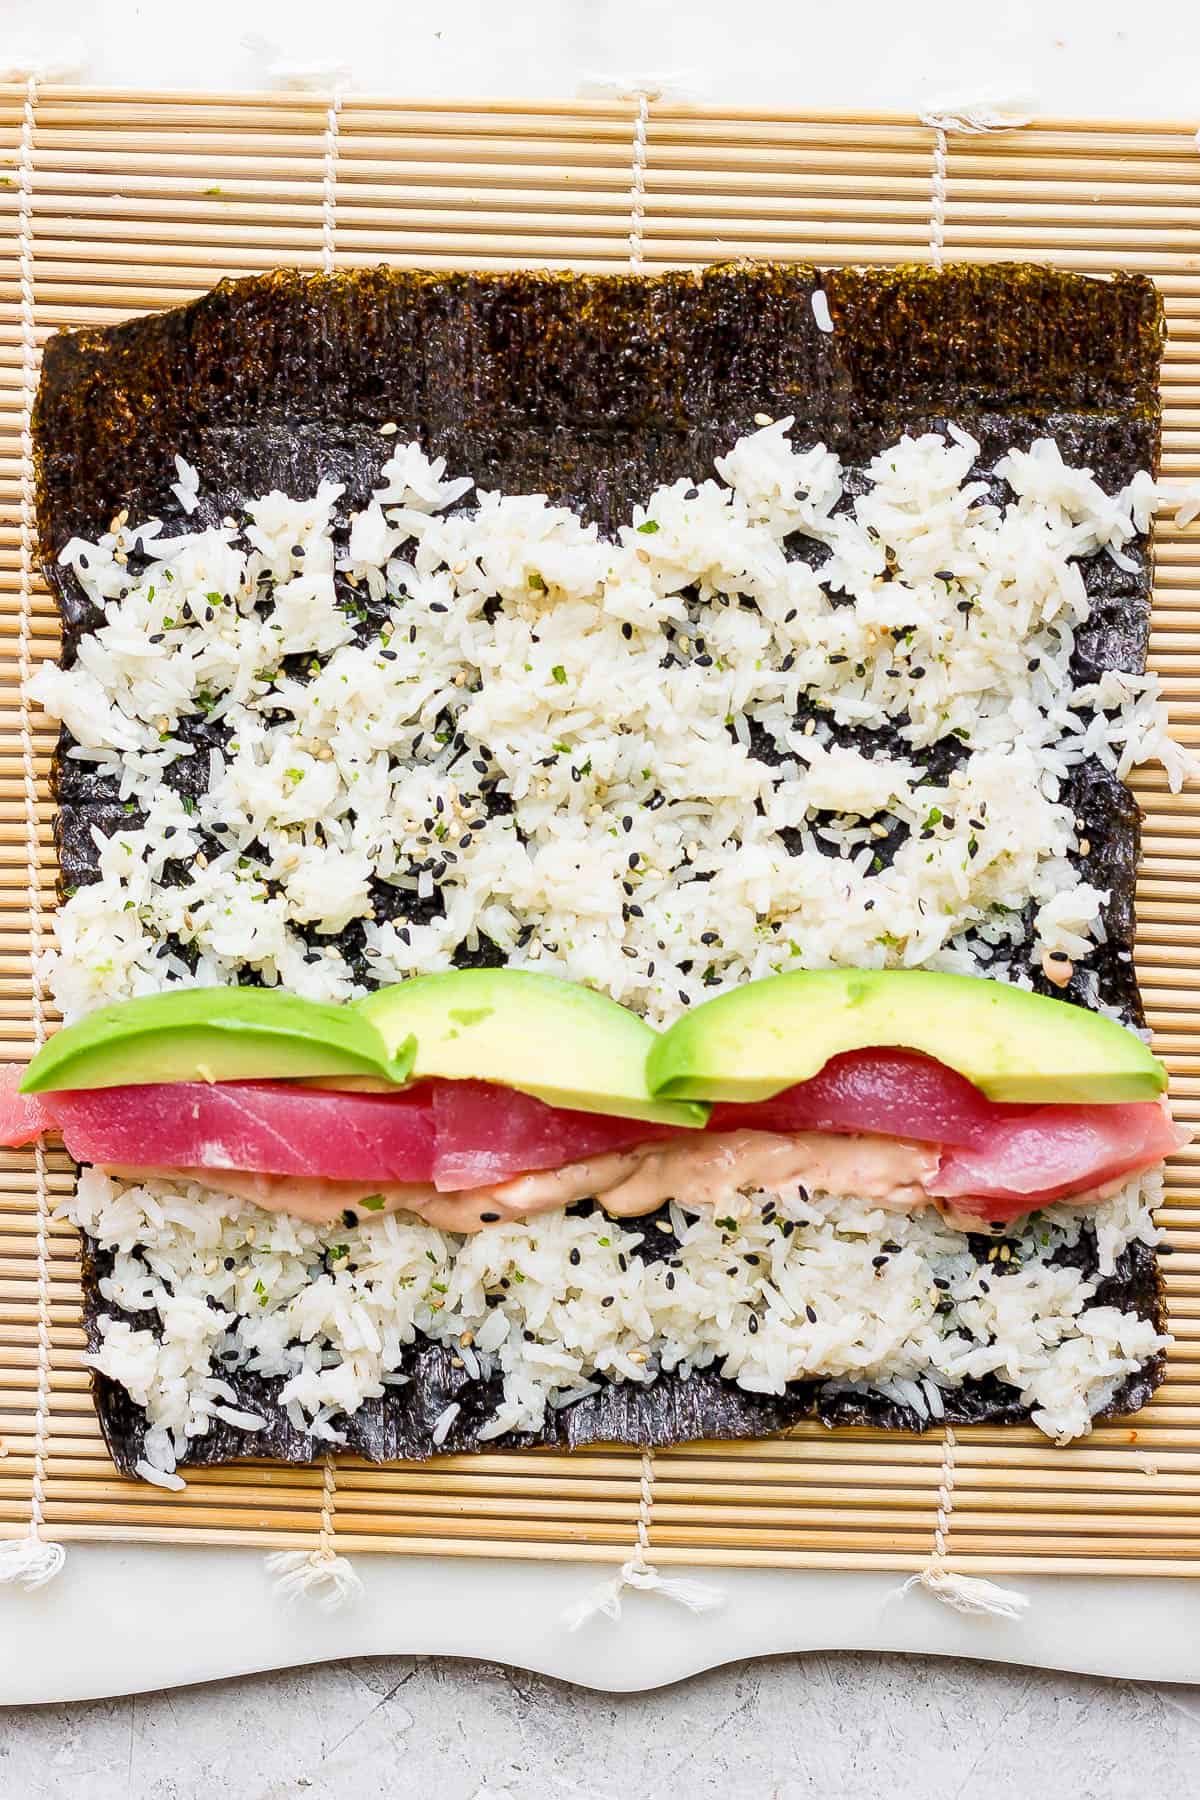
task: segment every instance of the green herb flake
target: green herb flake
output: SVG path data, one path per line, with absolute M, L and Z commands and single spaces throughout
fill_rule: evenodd
M 386 1203 L 383 1193 L 377 1193 L 364 1197 L 356 1202 L 357 1206 L 369 1211 L 375 1212 L 382 1211 Z
M 660 529 L 659 523 L 652 519 L 648 519 L 636 528 L 639 533 L 645 535 L 652 535 L 658 533 Z
M 560 685 L 566 684 L 567 680 L 567 676 L 566 671 L 563 665 L 555 665 L 552 669 L 551 673 L 555 682 Z

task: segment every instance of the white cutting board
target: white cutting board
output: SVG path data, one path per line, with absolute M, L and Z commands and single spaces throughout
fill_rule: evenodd
M 899 1597 L 900 1578 L 836 1572 L 700 1571 L 726 1595 L 721 1610 L 697 1617 L 654 1595 L 630 1594 L 618 1623 L 599 1617 L 573 1635 L 561 1623 L 562 1610 L 610 1572 L 596 1565 L 361 1557 L 366 1591 L 359 1602 L 331 1616 L 310 1601 L 288 1609 L 274 1596 L 261 1554 L 251 1551 L 75 1545 L 61 1577 L 39 1592 L 0 1591 L 0 1703 L 58 1700 L 122 1693 L 352 1655 L 423 1652 L 490 1657 L 611 1691 L 651 1687 L 739 1657 L 798 1649 L 859 1648 L 970 1656 L 1102 1674 L 1175 1681 L 1200 1680 L 1200 1584 L 1182 1581 L 1039 1577 L 1017 1583 L 1033 1600 L 1022 1623 L 960 1617 L 920 1591 Z M 1200 44 L 1193 0 L 1158 0 L 1151 30 L 1120 0 L 1011 0 L 1001 42 L 991 17 L 951 0 L 926 0 L 906 13 L 890 0 L 857 0 L 851 33 L 842 8 L 796 5 L 795 0 L 688 0 L 686 41 L 681 43 L 677 7 L 650 0 L 461 0 L 452 8 L 409 9 L 398 31 L 393 0 L 359 0 L 335 14 L 316 0 L 206 0 L 204 32 L 198 34 L 189 10 L 125 0 L 94 0 L 84 16 L 77 0 L 4 0 L 3 62 L 80 53 L 84 78 L 99 85 L 254 89 L 265 85 L 272 53 L 318 81 L 348 78 L 351 90 L 416 95 L 573 96 L 583 78 L 678 75 L 683 94 L 738 105 L 903 110 L 1029 95 L 1044 114 L 1200 119 Z M 887 48 L 863 59 L 863 43 Z
M 902 1577 L 813 1571 L 694 1571 L 724 1596 L 720 1609 L 698 1616 L 655 1594 L 629 1594 L 617 1622 L 600 1616 L 573 1633 L 563 1623 L 564 1610 L 612 1572 L 602 1565 L 371 1556 L 355 1559 L 364 1582 L 362 1596 L 334 1614 L 309 1598 L 289 1605 L 278 1598 L 259 1552 L 88 1544 L 71 1548 L 64 1572 L 44 1590 L 0 1592 L 0 1704 L 72 1700 L 142 1691 L 274 1668 L 370 1654 L 426 1654 L 483 1657 L 612 1692 L 651 1688 L 739 1658 L 794 1650 L 869 1649 L 970 1657 L 1113 1676 L 1180 1682 L 1200 1680 L 1200 1586 L 1196 1582 L 1042 1576 L 1013 1582 L 1032 1602 L 1021 1622 L 958 1615 L 922 1591 L 902 1592 Z

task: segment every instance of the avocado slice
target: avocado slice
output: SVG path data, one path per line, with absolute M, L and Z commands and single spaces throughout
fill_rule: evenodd
M 1113 1020 L 1071 1004 L 991 980 L 926 971 L 834 970 L 790 973 L 757 981 L 714 997 L 677 1020 L 652 1046 L 647 1067 L 648 1086 L 659 1096 L 748 1102 L 766 1099 L 817 1074 L 831 1056 L 854 1049 L 900 1047 L 922 1052 L 961 1073 L 992 1100 L 1006 1102 L 1099 1104 L 1150 1100 L 1166 1090 L 1167 1071 L 1140 1038 Z
M 352 1006 L 309 1001 L 281 990 L 240 987 L 181 989 L 137 998 L 98 1010 L 54 1035 L 33 1059 L 20 1085 L 23 1093 L 157 1083 L 348 1075 L 377 1077 L 396 1085 L 407 1078 L 416 1048 L 405 1034 L 393 1034 L 390 1049 L 368 1019 Z
M 703 1126 L 708 1108 L 650 1095 L 645 1077 L 647 1055 L 656 1042 L 656 1034 L 638 1015 L 583 985 L 531 971 L 496 968 L 451 971 L 412 978 L 382 989 L 355 1004 L 355 1009 L 375 1026 L 389 1047 L 415 1035 L 417 1046 L 412 1078 L 480 1079 L 520 1090 L 555 1106 L 681 1126 Z

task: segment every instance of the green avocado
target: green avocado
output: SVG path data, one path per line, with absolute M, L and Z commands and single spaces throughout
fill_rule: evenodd
M 837 970 L 793 973 L 767 978 L 721 994 L 681 1017 L 652 1047 L 646 1068 L 649 1090 L 662 1097 L 736 1101 L 761 1101 L 817 1074 L 831 1056 L 858 1048 L 901 1047 L 924 1053 L 962 1074 L 992 1100 L 1006 1102 L 1100 1104 L 1152 1100 L 1166 1089 L 1167 1071 L 1140 1038 L 1115 1021 L 1066 1002 L 990 980 L 924 971 Z
M 414 1044 L 403 1034 L 394 1034 L 387 1045 L 368 1019 L 352 1006 L 307 1001 L 276 988 L 208 987 L 179 990 L 132 999 L 97 1011 L 57 1033 L 32 1060 L 21 1083 L 22 1093 L 191 1081 L 217 1081 L 347 1075 L 377 1077 L 394 1084 L 404 1082 L 413 1062 Z
M 708 1111 L 702 1106 L 652 1098 L 645 1084 L 646 1056 L 656 1040 L 654 1031 L 636 1014 L 582 985 L 530 971 L 501 968 L 452 971 L 408 979 L 357 1002 L 355 1009 L 376 1027 L 387 1044 L 396 1045 L 413 1035 L 418 1043 L 412 1078 L 479 1079 L 521 1090 L 555 1106 L 681 1126 L 703 1126 Z

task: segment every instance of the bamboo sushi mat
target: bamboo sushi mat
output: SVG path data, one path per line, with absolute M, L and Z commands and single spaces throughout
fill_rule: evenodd
M 54 738 L 37 713 L 22 736 L 19 666 L 58 653 L 55 609 L 33 572 L 28 410 L 41 344 L 56 327 L 104 324 L 194 298 L 223 275 L 391 262 L 428 268 L 538 266 L 617 270 L 635 253 L 650 271 L 740 256 L 860 264 L 929 259 L 1039 259 L 1078 271 L 1142 270 L 1157 279 L 1166 303 L 1163 472 L 1200 478 L 1200 156 L 1193 124 L 1042 123 L 993 135 L 940 133 L 911 119 L 686 109 L 642 100 L 552 104 L 414 103 L 307 96 L 187 96 L 0 87 L 0 1061 L 25 1061 L 35 1030 L 30 951 L 49 932 L 55 876 L 47 777 Z M 808 1427 L 781 1441 L 690 1446 L 644 1458 L 629 1450 L 488 1454 L 382 1468 L 348 1459 L 304 1469 L 249 1464 L 194 1473 L 180 1495 L 119 1478 L 106 1457 L 81 1365 L 76 1234 L 40 1213 L 33 1154 L 0 1153 L 0 1539 L 24 1535 L 34 1509 L 45 1537 L 514 1557 L 624 1559 L 640 1544 L 656 1562 L 921 1570 L 937 1546 L 959 1571 L 1200 1575 L 1200 1146 L 1173 1165 L 1165 1274 L 1175 1341 L 1166 1386 L 1137 1419 L 1060 1450 L 1032 1429 L 980 1428 L 922 1438 Z M 1147 1010 L 1184 1119 L 1200 1122 L 1200 795 L 1172 796 L 1157 771 L 1136 782 L 1146 815 L 1137 961 Z M 1200 746 L 1200 529 L 1159 531 L 1151 662 L 1162 673 L 1177 735 Z M 70 1184 L 64 1159 L 50 1155 L 43 1175 L 51 1207 Z

